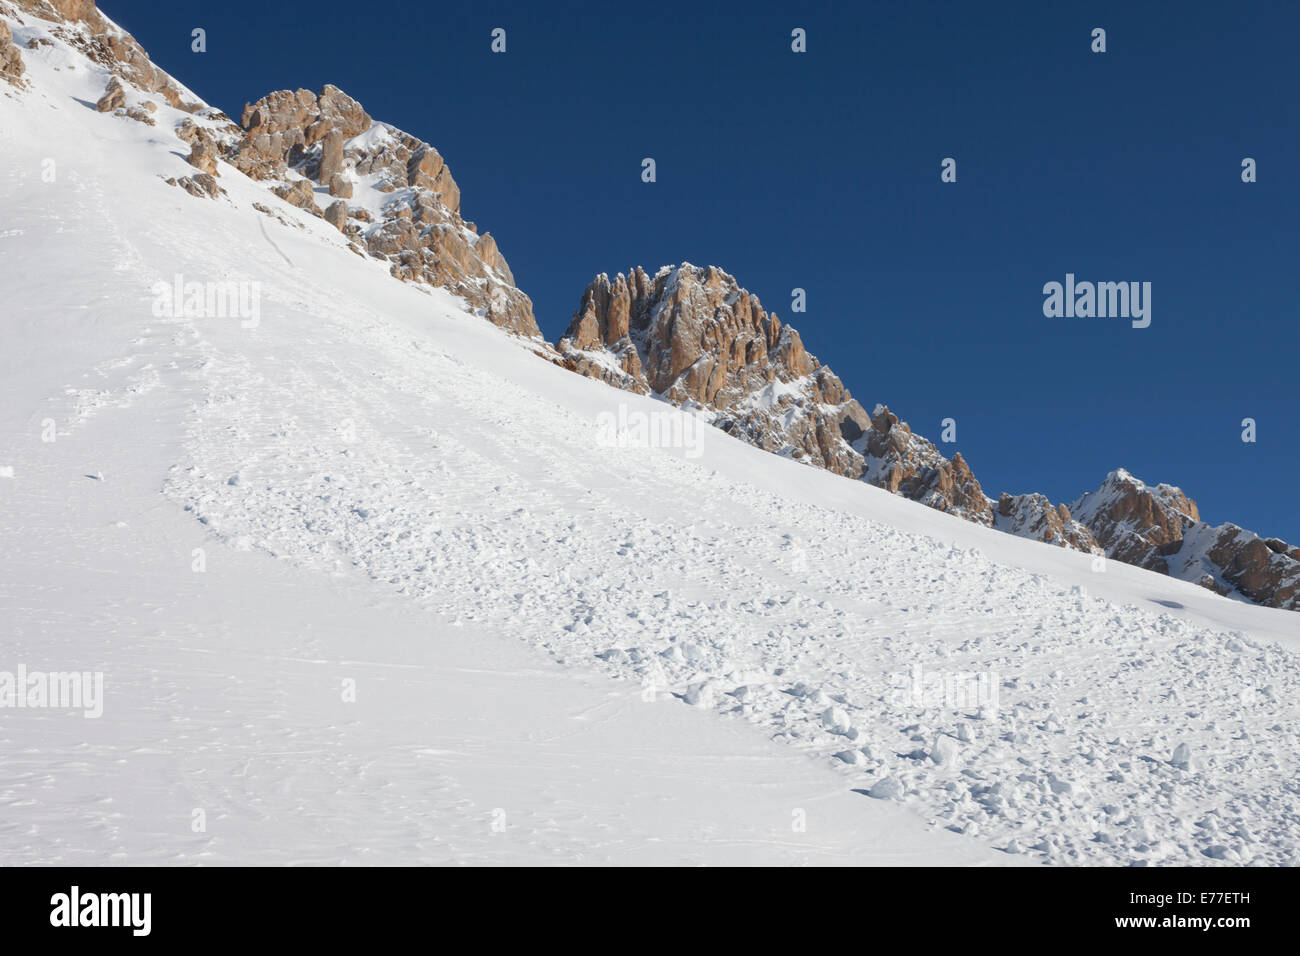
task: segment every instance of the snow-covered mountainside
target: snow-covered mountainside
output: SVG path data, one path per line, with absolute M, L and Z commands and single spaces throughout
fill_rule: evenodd
M 1300 581 L 1300 550 L 1277 539 L 1262 539 L 1231 524 L 1210 530 L 1198 521 L 1194 504 L 1179 490 L 1160 485 L 1183 504 L 1169 509 L 1143 496 L 1141 482 L 1109 476 L 1101 488 L 1068 507 L 1035 493 L 988 497 L 959 451 L 950 459 L 881 404 L 869 416 L 836 375 L 805 350 L 797 330 L 761 308 L 758 298 L 721 269 L 684 264 L 663 267 L 652 276 L 638 266 L 612 280 L 602 273 L 585 289 L 578 309 L 557 348 L 567 368 L 625 390 L 654 395 L 757 447 L 879 487 L 965 520 L 1020 536 L 1160 571 L 1269 606 L 1296 609 Z M 1174 544 L 1182 544 L 1176 561 L 1166 561 Z
M 412 172 L 396 132 L 354 133 L 358 113 L 329 86 L 279 132 L 286 172 L 261 179 L 241 172 L 248 136 L 172 81 L 86 52 L 127 43 L 87 2 L 0 1 L 22 72 L 0 84 L 0 240 L 5 348 L 0 349 L 0 609 L 7 636 L 0 668 L 1 850 L 6 862 L 931 863 L 1300 863 L 1296 746 L 1300 653 L 1294 614 L 1230 599 L 1172 576 L 999 532 L 1002 511 L 971 522 L 750 444 L 786 419 L 821 452 L 813 416 L 844 413 L 862 432 L 836 439 L 867 463 L 872 433 L 905 463 L 929 452 L 885 410 L 849 417 L 851 399 L 753 299 L 744 310 L 717 269 L 691 276 L 730 308 L 745 356 L 777 355 L 774 375 L 738 365 L 693 376 L 668 351 L 633 342 L 647 389 L 681 379 L 689 409 L 565 370 L 572 357 L 532 339 L 502 268 L 442 261 L 478 247 L 458 226 L 441 169 Z M 419 238 L 419 278 L 369 243 L 368 227 L 401 210 L 319 216 L 367 177 L 402 177 L 396 190 L 450 239 Z M 22 669 L 102 674 L 102 716 L 6 703 L 4 676 Z M 325 146 L 341 136 L 342 171 L 319 183 Z M 1027 502 L 1028 524 L 1064 522 L 1059 509 Z M 761 376 L 770 392 L 742 416 L 734 407 Z M 597 303 L 591 362 L 611 343 Z

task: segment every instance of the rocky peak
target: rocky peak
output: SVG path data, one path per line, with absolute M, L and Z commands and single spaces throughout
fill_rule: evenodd
M 567 367 L 625 390 L 658 395 L 671 403 L 703 410 L 716 426 L 759 447 L 853 477 L 861 476 L 863 461 L 848 443 L 868 426 L 867 415 L 836 376 L 806 351 L 797 332 L 763 309 L 759 300 L 722 269 L 684 264 L 663 267 L 652 276 L 639 266 L 613 278 L 601 273 L 585 288 L 577 311 L 557 348 Z
M 1100 487 L 1067 507 L 1036 493 L 988 497 L 960 452 L 948 459 L 884 405 L 876 405 L 869 416 L 832 372 L 804 349 L 800 336 L 722 270 L 684 263 L 650 274 L 638 267 L 613 277 L 598 275 L 583 292 L 578 308 L 557 348 L 567 367 L 625 390 L 656 395 L 671 403 L 699 410 L 718 427 L 751 444 L 871 484 L 961 518 L 1016 535 L 1087 553 L 1103 553 L 1114 559 L 1204 584 L 1222 593 L 1237 592 L 1258 603 L 1295 608 L 1300 588 L 1300 550 L 1278 539 L 1262 539 L 1231 525 L 1213 529 L 1201 522 L 1196 503 L 1174 485 L 1147 485 L 1122 468 L 1110 473 Z
M 291 204 L 338 227 L 357 252 L 385 261 L 396 278 L 443 288 L 462 298 L 468 307 L 499 326 L 541 341 L 529 298 L 520 291 L 494 239 L 460 216 L 460 192 L 444 160 L 431 145 L 387 124 L 375 122 L 357 101 L 335 86 L 326 85 L 318 94 L 305 90 L 275 92 L 244 108 L 239 125 L 205 104 L 153 64 L 136 41 L 101 14 L 91 0 L 0 0 L 0 13 L 24 26 L 30 16 L 45 21 L 45 43 L 51 34 L 111 73 L 96 107 L 101 111 L 155 126 L 160 102 L 192 115 L 174 126 L 175 135 L 190 147 L 188 161 L 196 170 L 189 176 L 166 179 L 197 196 L 219 197 L 223 160 Z M 7 23 L 0 21 L 0 77 L 21 85 L 24 66 Z
M 1166 484 L 1149 486 L 1122 468 L 1108 474 L 1098 490 L 1084 495 L 1071 507 L 1075 515 L 1088 526 L 1108 557 L 1201 584 L 1222 594 L 1237 593 L 1257 603 L 1288 609 L 1300 607 L 1300 550 L 1277 538 L 1264 539 L 1231 523 L 1213 527 L 1202 521 L 1196 503 L 1177 487 Z
M 623 389 L 660 396 L 672 403 L 704 410 L 716 426 L 751 444 L 852 478 L 864 480 L 936 508 L 989 526 L 993 522 L 992 505 L 959 453 L 950 461 L 882 405 L 869 416 L 835 374 L 806 350 L 797 331 L 763 308 L 758 296 L 740 287 L 735 278 L 715 266 L 699 267 L 684 263 L 650 274 L 638 267 L 612 279 L 601 273 L 584 290 L 577 312 L 557 348 L 569 368 Z
M 463 298 L 470 307 L 495 324 L 530 338 L 541 338 L 528 297 L 521 292 L 494 238 L 460 216 L 460 191 L 445 161 L 434 147 L 388 124 L 374 121 L 359 103 L 336 86 L 326 85 L 318 95 L 306 90 L 274 92 L 244 108 L 236 138 L 225 149 L 230 162 L 251 178 L 266 181 L 275 194 L 336 226 L 362 253 L 387 261 L 395 278 L 443 288 Z
M 1199 521 L 1199 513 L 1195 503 L 1178 488 L 1165 484 L 1149 487 L 1122 468 L 1109 473 L 1097 491 L 1085 494 L 1070 506 L 1071 513 L 1091 530 L 1094 537 L 1109 556 L 1124 562 L 1167 573 L 1168 567 L 1165 557 L 1177 550 L 1188 527 Z

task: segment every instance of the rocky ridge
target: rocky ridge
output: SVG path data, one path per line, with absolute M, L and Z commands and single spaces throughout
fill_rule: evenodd
M 391 273 L 401 280 L 441 287 L 463 298 L 471 309 L 500 327 L 541 342 L 530 299 L 519 288 L 494 238 L 461 217 L 460 192 L 447 164 L 434 147 L 386 123 L 374 121 L 361 105 L 337 87 L 327 84 L 318 95 L 306 90 L 274 92 L 245 107 L 239 123 L 211 108 L 153 64 L 135 40 L 101 14 L 91 0 L 0 0 L 0 12 L 22 26 L 32 17 L 44 21 L 49 32 L 109 72 L 97 110 L 155 126 L 161 103 L 188 114 L 172 130 L 188 147 L 193 174 L 167 180 L 197 196 L 219 197 L 223 162 L 258 182 L 284 201 L 326 221 L 343 233 L 357 252 L 387 262 Z M 17 86 L 23 82 L 24 63 L 7 24 L 0 22 L 0 76 Z
M 1237 593 L 1257 603 L 1292 610 L 1300 609 L 1300 548 L 1276 538 L 1264 538 L 1228 522 L 1214 527 L 1201 520 L 1196 503 L 1177 487 L 1165 484 L 1149 486 L 1122 468 L 1110 473 L 1097 491 L 1082 495 L 1070 508 L 1089 528 L 1108 557 L 1203 585 L 1221 594 Z
M 713 267 L 701 268 L 685 264 L 650 275 L 638 268 L 611 281 L 607 275 L 598 276 L 584 292 L 579 310 L 557 349 L 566 367 L 626 390 L 657 395 L 674 404 L 700 410 L 716 426 L 760 448 L 856 478 L 862 467 L 862 458 L 849 443 L 871 425 L 866 413 L 834 374 L 807 353 L 797 332 L 763 309 L 758 297 L 740 288 L 732 277 Z
M 1100 488 L 1067 506 L 1035 493 L 989 497 L 959 451 L 949 459 L 882 404 L 868 414 L 833 372 L 806 351 L 797 331 L 763 309 L 758 298 L 721 269 L 684 263 L 649 274 L 639 266 L 612 278 L 602 273 L 589 284 L 557 349 L 566 368 L 621 389 L 654 396 L 700 414 L 722 430 L 757 447 L 870 484 L 966 520 L 1030 539 L 1121 561 L 1274 607 L 1300 609 L 1300 549 L 1278 539 L 1265 539 L 1231 524 L 1212 527 L 1201 521 L 1194 501 L 1170 485 L 1147 486 L 1122 470 L 1111 473 Z
M 517 288 L 513 275 L 494 238 L 461 217 L 461 194 L 448 165 L 434 147 L 386 123 L 374 121 L 358 102 L 333 85 L 326 85 L 318 95 L 306 90 L 275 92 L 244 107 L 238 135 L 215 143 L 227 161 L 249 177 L 264 182 L 283 200 L 324 218 L 348 237 L 359 251 L 390 263 L 390 273 L 400 279 L 444 288 L 463 298 L 478 314 L 501 327 L 530 338 L 541 339 L 529 298 Z

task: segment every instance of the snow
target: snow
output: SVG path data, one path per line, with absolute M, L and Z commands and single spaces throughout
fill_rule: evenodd
M 1231 601 L 1179 580 L 1002 534 L 717 435 L 700 449 L 652 448 L 616 455 L 598 444 L 596 414 L 613 400 L 654 415 L 687 414 L 555 367 L 445 294 L 393 281 L 384 264 L 355 256 L 331 226 L 299 213 L 223 164 L 223 200 L 198 199 L 162 182 L 187 170 L 161 105 L 157 129 L 92 111 L 103 73 L 52 68 L 73 54 L 58 42 L 26 56 L 36 89 L 0 98 L 0 203 L 10 235 L 0 239 L 7 283 L 0 460 L 14 472 L 1 486 L 0 612 L 9 636 L 0 666 L 103 672 L 104 716 L 96 721 L 56 710 L 0 710 L 4 860 L 25 863 L 646 863 L 1189 864 L 1298 862 L 1300 821 L 1296 776 L 1297 617 Z M 261 321 L 152 315 L 149 288 L 178 274 L 197 281 L 258 282 Z M 257 201 L 302 224 L 294 230 L 251 209 Z M 58 159 L 57 182 L 40 181 L 43 157 Z

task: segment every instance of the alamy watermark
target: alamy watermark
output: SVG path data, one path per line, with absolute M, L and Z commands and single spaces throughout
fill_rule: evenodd
M 153 297 L 152 314 L 160 318 L 238 318 L 243 329 L 256 328 L 260 323 L 261 282 L 255 281 L 187 282 L 184 275 L 177 273 L 171 283 L 160 281 L 153 284 L 150 291 Z
M 980 711 L 984 717 L 994 716 L 998 711 L 999 677 L 995 671 L 925 671 L 920 663 L 914 663 L 908 673 L 894 673 L 891 677 L 893 688 L 893 704 L 900 708 Z
M 86 719 L 96 719 L 102 716 L 104 677 L 103 672 L 75 672 L 28 670 L 26 665 L 20 663 L 16 671 L 0 671 L 0 709 L 50 709 L 81 710 Z
M 1131 319 L 1132 328 L 1147 328 L 1151 323 L 1152 282 L 1076 282 L 1074 273 L 1067 273 L 1064 284 L 1054 281 L 1047 282 L 1042 289 L 1044 297 L 1043 315 L 1050 318 L 1073 317 L 1122 318 Z
M 649 411 L 633 410 L 625 403 L 619 403 L 616 412 L 604 411 L 598 414 L 596 420 L 598 446 L 606 448 L 657 448 L 684 449 L 686 458 L 697 458 L 702 455 L 705 430 L 711 427 L 695 415 L 675 409 Z

